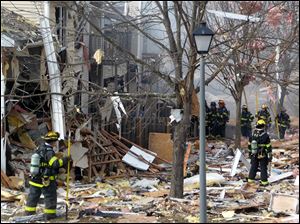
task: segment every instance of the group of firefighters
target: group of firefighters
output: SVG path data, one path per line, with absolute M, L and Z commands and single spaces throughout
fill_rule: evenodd
M 242 105 L 241 124 L 241 131 L 243 136 L 248 138 L 251 137 L 252 130 L 251 123 L 253 122 L 254 118 L 254 117 L 250 111 L 248 111 L 248 109 L 246 105 Z M 286 129 L 290 128 L 290 118 L 288 114 L 287 115 L 286 110 L 285 108 L 281 108 L 280 112 L 275 118 L 275 127 L 277 127 L 278 125 L 279 137 L 281 140 L 284 139 L 284 134 L 285 136 Z M 272 119 L 270 113 L 266 104 L 263 104 L 261 108 L 255 115 L 257 119 L 257 121 L 262 120 L 265 122 L 265 130 L 268 131 L 271 126 Z
M 255 115 L 257 119 L 256 127 L 252 135 L 251 124 L 255 117 L 248 111 L 247 105 L 243 105 L 242 109 L 241 122 L 241 127 L 242 135 L 249 138 L 248 144 L 249 156 L 251 160 L 251 165 L 248 177 L 248 183 L 254 183 L 257 171 L 260 166 L 261 177 L 260 175 L 260 185 L 265 186 L 269 185 L 268 179 L 269 173 L 268 175 L 268 166 L 272 159 L 272 148 L 268 132 L 267 132 L 271 125 L 272 120 L 266 104 L 263 104 L 261 108 Z M 286 108 L 281 108 L 280 112 L 275 118 L 275 126 L 278 126 L 279 136 L 280 140 L 284 139 L 285 132 L 287 128 L 290 128 L 290 117 L 286 112 Z
M 206 101 L 206 134 L 207 136 L 220 137 L 225 137 L 225 134 L 226 124 L 229 120 L 229 112 L 226 107 L 225 104 L 224 100 L 219 100 L 218 104 L 218 108 L 217 109 L 216 102 L 211 102 L 209 108 Z
M 25 211 L 27 215 L 35 214 L 39 199 L 42 193 L 44 194 L 45 207 L 44 211 L 45 217 L 48 220 L 56 217 L 57 195 L 57 186 L 56 179 L 59 172 L 59 168 L 66 167 L 71 158 L 67 156 L 60 159 L 56 155 L 54 149 L 59 139 L 59 132 L 49 131 L 44 137 L 45 143 L 41 144 L 31 158 L 31 177 L 29 182 L 30 190 L 25 208 Z M 255 117 L 248 110 L 246 105 L 242 106 L 241 126 L 243 136 L 249 137 L 248 150 L 249 148 L 249 156 L 251 160 L 251 167 L 247 181 L 251 183 L 255 182 L 255 177 L 260 165 L 261 177 L 260 184 L 264 186 L 268 185 L 268 165 L 272 160 L 272 148 L 267 130 L 270 127 L 271 119 L 268 108 L 264 103 L 261 110 L 256 113 L 257 120 L 256 127 L 251 135 L 251 124 Z M 219 100 L 217 109 L 215 101 L 210 103 L 210 109 L 206 104 L 206 123 L 208 135 L 225 137 L 225 130 L 226 124 L 229 120 L 229 112 L 225 106 L 224 100 Z M 290 119 L 284 107 L 276 117 L 276 121 L 278 123 L 280 134 L 280 138 L 284 138 L 285 131 L 290 125 Z
M 229 116 L 230 114 L 225 105 L 224 100 L 219 100 L 217 109 L 216 102 L 211 102 L 209 108 L 206 101 L 206 135 L 214 137 L 225 137 L 226 124 L 229 120 Z M 254 117 L 248 109 L 247 105 L 242 105 L 241 122 L 241 132 L 244 137 L 250 138 L 252 134 L 252 122 L 254 121 Z M 279 139 L 284 139 L 285 132 L 290 126 L 290 116 L 286 113 L 286 109 L 282 108 L 280 112 L 275 119 L 275 127 L 278 127 L 279 135 Z M 262 119 L 265 123 L 265 128 L 266 132 L 271 126 L 272 119 L 267 105 L 263 104 L 261 108 L 255 115 L 257 121 Z

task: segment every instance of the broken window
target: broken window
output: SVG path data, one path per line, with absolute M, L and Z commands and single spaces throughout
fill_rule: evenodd
M 61 6 L 58 6 L 56 7 L 55 8 L 56 27 L 56 30 L 57 38 L 61 46 L 61 47 L 66 46 L 66 21 L 67 15 L 66 10 L 65 8 Z

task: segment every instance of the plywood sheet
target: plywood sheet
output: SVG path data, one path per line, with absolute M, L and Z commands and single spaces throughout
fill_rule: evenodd
M 173 142 L 171 139 L 171 134 L 169 133 L 156 133 L 153 132 L 149 133 L 149 150 L 153 152 L 157 153 L 158 157 L 159 157 L 168 161 L 171 163 L 172 163 L 173 159 Z M 161 163 L 163 162 L 157 159 L 153 162 L 156 163 Z
M 151 163 L 155 158 L 155 156 L 149 154 L 141 150 L 135 146 L 133 146 L 129 149 L 131 150 L 123 157 L 122 161 L 138 169 L 143 170 L 148 170 L 149 166 L 149 164 L 144 162 L 145 161 L 140 160 L 136 155 L 140 156 L 144 158 L 147 161 Z M 135 153 L 133 154 L 131 152 Z

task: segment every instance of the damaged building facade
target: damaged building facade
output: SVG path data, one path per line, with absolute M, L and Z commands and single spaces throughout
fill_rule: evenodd
M 87 89 L 89 76 L 88 47 L 88 32 L 83 35 L 86 24 L 79 20 L 71 4 L 56 2 L 15 2 L 8 1 L 1 3 L 1 12 L 2 16 L 1 23 L 2 70 L 3 75 L 1 81 L 5 88 L 1 89 L 5 91 L 1 96 L 1 100 L 5 100 L 5 104 L 1 104 L 2 124 L 2 140 L 1 155 L 5 155 L 5 140 L 16 141 L 26 148 L 33 149 L 41 142 L 40 137 L 48 131 L 54 129 L 60 133 L 62 140 L 66 133 L 65 119 L 67 114 L 74 109 L 74 105 L 78 105 L 88 112 L 85 106 L 80 102 L 88 102 L 88 95 L 83 92 L 77 95 L 73 93 L 82 88 Z M 85 84 L 79 86 L 79 80 Z M 46 33 L 51 30 L 52 36 Z M 49 25 L 45 25 L 45 20 Z M 5 156 L 2 157 L 5 162 Z
M 105 35 L 116 39 L 124 48 L 136 55 L 141 51 L 141 56 L 155 62 L 158 53 L 152 52 L 147 40 L 142 40 L 143 47 L 138 48 L 136 42 L 140 37 L 129 26 L 117 27 L 117 19 L 114 15 L 101 11 L 101 2 L 83 3 L 53 1 L 49 2 L 13 1 L 4 1 L 1 5 L 2 18 L 1 22 L 2 70 L 1 85 L 5 86 L 1 95 L 1 110 L 1 146 L 2 170 L 6 170 L 5 163 L 6 146 L 13 144 L 33 150 L 42 141 L 41 136 L 51 129 L 59 130 L 62 140 L 71 127 L 77 110 L 93 119 L 86 125 L 92 130 L 96 130 L 108 123 L 105 127 L 111 130 L 117 131 L 116 124 L 113 120 L 117 120 L 116 114 L 112 112 L 113 104 L 110 98 L 105 96 L 106 92 L 136 93 L 142 89 L 153 90 L 154 82 L 160 83 L 148 71 L 143 70 L 146 75 L 141 78 L 136 78 L 139 72 L 137 64 L 116 49 L 97 33 L 97 29 L 101 29 Z M 148 132 L 157 130 L 170 132 L 168 125 L 169 110 L 166 106 L 166 102 L 156 99 L 138 100 L 138 107 L 135 107 L 136 102 L 129 98 L 123 102 L 129 116 L 122 117 L 123 133 L 129 133 L 126 137 L 148 147 Z M 43 32 L 47 26 L 43 27 L 43 21 L 48 18 L 52 35 L 51 38 Z M 162 119 L 139 119 L 146 116 L 162 117 Z M 95 58 L 96 52 L 101 58 L 100 64 L 96 62 Z M 124 10 L 124 4 L 120 4 L 119 10 Z M 141 129 L 148 124 L 147 132 Z M 89 22 L 97 25 L 92 27 Z M 148 126 L 155 122 L 155 126 Z M 51 53 L 52 59 L 48 58 Z M 47 49 L 50 44 L 52 48 Z M 88 8 L 84 6 L 90 4 Z M 131 122 L 130 118 L 135 118 Z

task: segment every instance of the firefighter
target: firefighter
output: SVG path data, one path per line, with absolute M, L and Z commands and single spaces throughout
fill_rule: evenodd
M 290 118 L 288 114 L 286 113 L 286 109 L 284 108 L 282 108 L 280 113 L 277 115 L 275 119 L 278 123 L 280 138 L 282 141 L 284 138 L 285 132 L 287 128 L 290 128 Z
M 219 128 L 218 128 L 220 137 L 225 137 L 225 134 L 226 124 L 229 120 L 229 112 L 225 106 L 225 104 L 224 100 L 219 100 L 218 104 L 219 106 L 217 111 L 218 113 L 218 122 Z
M 208 115 L 209 134 L 211 136 L 216 137 L 218 133 L 218 127 L 219 129 L 218 120 L 217 118 L 218 116 L 216 104 L 215 102 L 211 102 L 210 105 L 210 107 Z
M 43 192 L 45 202 L 45 206 L 44 213 L 46 219 L 48 220 L 56 217 L 57 195 L 56 189 L 57 189 L 56 177 L 57 177 L 60 167 L 65 167 L 70 159 L 70 157 L 65 157 L 62 159 L 58 159 L 55 155 L 53 148 L 56 144 L 59 137 L 59 132 L 50 131 L 43 137 L 42 137 L 45 141 L 45 143 L 41 144 L 31 158 L 31 168 L 30 166 L 31 177 L 29 182 L 30 190 L 25 208 L 26 215 L 30 215 L 35 214 L 37 205 L 40 197 Z
M 266 104 L 262 104 L 261 110 L 258 111 L 255 116 L 257 119 L 257 121 L 262 119 L 263 120 L 264 120 L 266 124 L 265 129 L 266 127 L 266 131 L 270 128 L 272 120 L 271 121 L 271 116 L 269 112 L 268 107 Z
M 256 129 L 254 130 L 253 134 L 250 138 L 248 143 L 249 155 L 251 159 L 251 166 L 248 178 L 248 183 L 253 183 L 255 179 L 256 174 L 258 170 L 258 166 L 260 166 L 261 174 L 261 176 L 260 185 L 265 186 L 269 184 L 268 181 L 268 163 L 272 161 L 272 147 L 271 145 L 269 136 L 265 130 L 265 125 L 266 125 L 265 121 L 262 119 L 258 121 L 256 125 Z
M 241 130 L 242 136 L 249 138 L 251 137 L 252 131 L 251 123 L 254 119 L 254 117 L 250 111 L 248 111 L 247 105 L 243 105 L 242 107 L 241 122 Z

